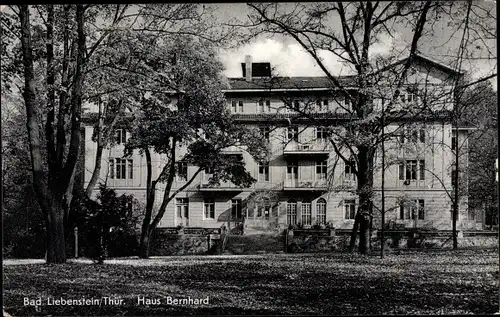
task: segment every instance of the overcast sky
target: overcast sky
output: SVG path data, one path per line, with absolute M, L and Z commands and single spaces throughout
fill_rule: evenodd
M 252 55 L 253 62 L 270 62 L 272 67 L 276 67 L 276 73 L 282 76 L 321 76 L 325 75 L 310 55 L 303 50 L 294 40 L 276 36 L 272 38 L 268 36 L 262 36 L 239 49 L 226 50 L 221 53 L 221 58 L 226 68 L 225 73 L 227 77 L 242 77 L 240 62 L 244 62 L 246 55 Z M 447 42 L 452 32 L 444 22 L 435 26 L 436 34 L 433 38 L 422 38 L 418 46 L 423 55 L 446 65 L 455 59 L 456 51 L 462 33 L 456 34 Z M 412 31 L 406 28 L 396 28 L 392 38 L 388 35 L 381 36 L 380 41 L 372 46 L 370 51 L 372 56 L 376 54 L 387 55 L 408 47 L 411 40 Z M 465 62 L 462 66 L 463 70 L 471 74 L 473 78 L 479 78 L 496 72 L 496 60 L 476 60 Z M 217 4 L 221 20 L 227 21 L 234 17 L 244 21 L 250 9 L 243 3 L 228 3 L 224 4 Z M 341 64 L 336 56 L 329 52 L 323 50 L 320 54 L 329 70 L 336 75 L 350 74 L 350 70 Z M 496 41 L 491 41 L 487 43 L 492 51 L 496 52 Z M 331 21 L 334 27 L 341 22 Z M 492 82 L 496 90 L 496 77 Z

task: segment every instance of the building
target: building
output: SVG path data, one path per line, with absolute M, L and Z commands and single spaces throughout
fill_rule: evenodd
M 240 155 L 245 160 L 247 168 L 258 181 L 249 188 L 240 188 L 230 183 L 223 183 L 216 187 L 208 186 L 209 171 L 202 172 L 168 207 L 159 227 L 187 226 L 216 228 L 225 223 L 244 223 L 246 228 L 286 227 L 291 224 L 313 225 L 329 223 L 336 228 L 352 229 L 358 200 L 355 193 L 356 183 L 352 165 L 341 160 L 328 140 L 328 129 L 349 118 L 351 109 L 350 98 L 331 88 L 327 77 L 294 77 L 290 78 L 270 77 L 270 65 L 265 63 L 252 63 L 249 56 L 242 65 L 242 78 L 229 78 L 231 88 L 225 92 L 228 106 L 239 124 L 259 127 L 263 137 L 269 141 L 272 152 L 269 162 L 256 162 L 242 149 L 235 147 L 228 149 L 228 154 Z M 387 133 L 397 130 L 400 136 L 385 143 L 385 159 L 388 164 L 385 174 L 386 220 L 388 224 L 409 227 L 430 227 L 445 230 L 451 229 L 451 201 L 449 195 L 452 190 L 453 149 L 459 144 L 464 144 L 460 151 L 466 154 L 467 128 L 453 126 L 443 118 L 416 120 L 402 128 L 398 128 L 404 119 L 387 127 Z M 131 158 L 123 158 L 123 145 L 129 136 L 125 129 L 117 129 L 116 134 L 117 145 L 104 151 L 100 178 L 120 193 L 133 194 L 138 200 L 145 200 L 145 187 L 146 175 L 145 158 L 136 153 Z M 449 87 L 449 78 L 456 74 L 453 69 L 419 56 L 414 59 L 407 81 L 442 88 Z M 88 119 L 85 128 L 85 184 L 89 180 L 94 166 L 96 145 L 91 139 L 92 124 Z M 374 227 L 379 226 L 381 187 L 381 151 L 375 158 L 374 195 Z M 467 211 L 467 197 L 463 197 L 460 209 L 458 228 L 476 228 L 476 221 Z M 420 100 L 418 94 L 408 88 L 399 98 L 397 104 L 400 110 Z M 357 93 L 353 77 L 346 76 L 338 78 L 353 93 Z M 437 98 L 435 103 L 450 109 L 449 98 Z M 178 176 L 173 184 L 174 190 L 185 183 L 186 179 Z M 195 166 L 179 166 L 187 171 L 187 180 L 194 172 Z M 375 98 L 373 106 L 381 108 L 383 98 Z M 467 164 L 467 155 L 461 155 L 459 164 Z M 391 85 L 380 85 L 379 92 L 389 89 Z M 304 110 L 310 115 L 297 115 Z M 152 159 L 158 163 L 161 158 L 157 157 Z

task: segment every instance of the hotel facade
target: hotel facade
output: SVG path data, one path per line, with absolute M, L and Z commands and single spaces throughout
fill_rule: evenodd
M 355 162 L 347 163 L 340 159 L 330 141 L 329 129 L 349 120 L 352 110 L 350 98 L 341 91 L 333 89 L 327 77 L 270 77 L 270 64 L 252 62 L 249 56 L 242 65 L 242 78 L 229 78 L 230 89 L 225 91 L 227 104 L 237 124 L 259 128 L 264 141 L 269 143 L 270 155 L 267 162 L 256 162 L 242 147 L 234 146 L 225 150 L 226 155 L 238 155 L 245 161 L 246 167 L 257 181 L 249 188 L 241 188 L 231 183 L 222 183 L 218 186 L 209 186 L 210 171 L 202 171 L 187 188 L 176 196 L 168 206 L 158 227 L 174 227 L 178 226 L 214 228 L 243 222 L 245 230 L 277 228 L 285 228 L 291 225 L 313 226 L 324 223 L 339 229 L 351 229 L 358 204 L 356 192 Z M 460 167 L 467 167 L 467 128 L 454 126 L 444 119 L 437 118 L 405 123 L 403 119 L 386 127 L 386 134 L 394 133 L 395 137 L 385 143 L 385 197 L 386 221 L 389 225 L 409 228 L 426 227 L 449 231 L 452 226 L 452 178 L 455 149 L 460 148 Z M 137 152 L 128 158 L 123 156 L 124 144 L 129 136 L 127 129 L 116 129 L 116 144 L 104 150 L 99 181 L 121 193 L 131 194 L 140 201 L 146 202 L 146 159 Z M 420 82 L 424 77 L 426 85 L 447 87 L 450 76 L 457 75 L 452 69 L 417 55 L 410 68 L 407 82 Z M 92 141 L 93 123 L 89 116 L 84 116 L 84 154 L 84 187 L 90 180 L 95 163 L 96 143 Z M 374 176 L 374 228 L 380 228 L 381 189 L 382 171 L 381 165 L 382 151 L 376 151 Z M 462 197 L 459 209 L 458 226 L 460 230 L 481 228 L 482 220 L 475 217 L 467 207 L 467 197 Z M 198 167 L 182 164 L 183 149 L 179 149 L 177 169 L 186 171 L 187 177 L 175 176 L 172 191 L 182 186 L 195 172 Z M 405 89 L 398 99 L 398 106 L 403 108 L 419 101 L 419 95 Z M 337 78 L 349 91 L 356 92 L 353 78 L 348 76 Z M 162 157 L 153 154 L 153 178 L 159 174 Z M 157 202 L 161 200 L 163 189 L 160 185 L 157 189 Z M 383 100 L 375 98 L 374 107 L 380 109 Z M 344 149 L 342 154 L 348 157 L 350 153 Z

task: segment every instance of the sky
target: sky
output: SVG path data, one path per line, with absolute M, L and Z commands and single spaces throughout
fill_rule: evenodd
M 246 55 L 251 55 L 253 62 L 270 62 L 275 69 L 277 74 L 281 76 L 321 76 L 325 75 L 310 55 L 294 40 L 280 36 L 260 36 L 248 44 L 236 49 L 222 51 L 220 57 L 226 68 L 225 75 L 229 77 L 242 77 L 240 62 L 244 62 Z M 461 38 L 462 33 L 452 35 L 451 29 L 444 22 L 435 24 L 435 36 L 421 39 L 419 47 L 423 55 L 443 64 L 452 66 L 449 62 L 455 60 L 458 45 Z M 386 34 L 380 37 L 378 42 L 370 48 L 371 56 L 378 54 L 387 56 L 396 51 L 409 47 L 412 31 L 405 27 L 396 28 L 392 38 Z M 474 80 L 496 72 L 497 65 L 496 60 L 481 60 L 463 62 L 462 70 L 470 74 Z M 235 18 L 246 21 L 246 15 L 252 10 L 243 3 L 217 4 L 219 18 L 225 22 Z M 327 51 L 321 51 L 319 54 L 327 68 L 335 75 L 345 75 L 350 74 L 351 70 L 340 62 L 338 57 Z M 487 43 L 492 51 L 496 52 L 496 39 Z M 340 21 L 329 21 L 334 29 L 340 27 Z M 498 85 L 495 77 L 492 81 L 495 91 Z M 286 10 L 288 4 L 283 4 Z

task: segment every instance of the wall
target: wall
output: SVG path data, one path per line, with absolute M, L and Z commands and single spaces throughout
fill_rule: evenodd
M 196 236 L 179 234 L 181 235 L 159 235 L 154 238 L 150 251 L 150 256 L 188 255 L 207 254 L 215 248 L 219 240 L 215 239 L 210 239 L 210 248 L 207 236 Z

